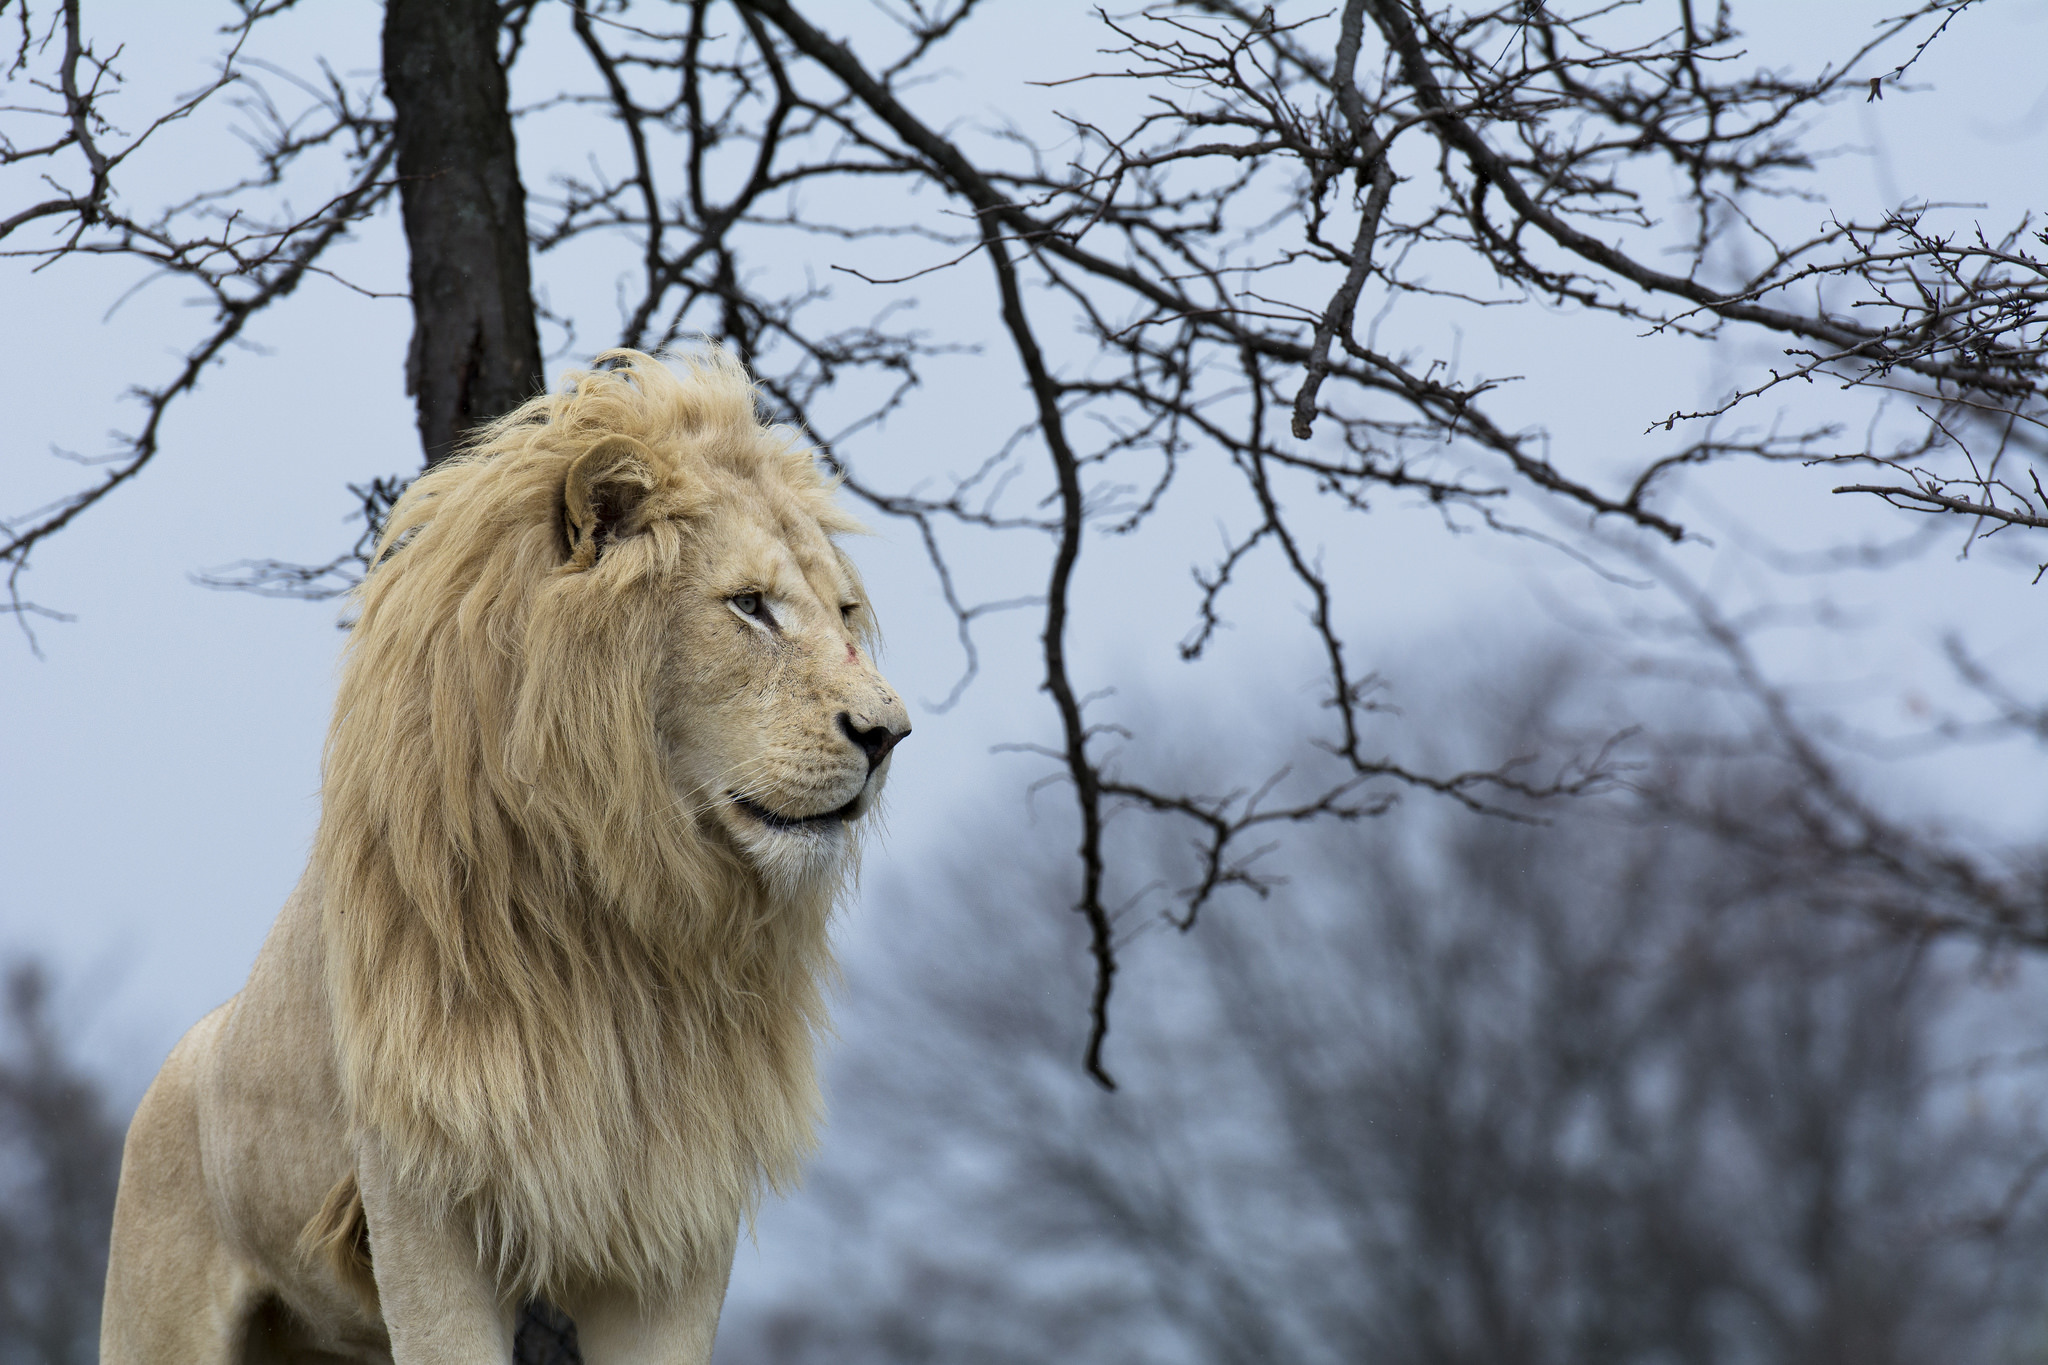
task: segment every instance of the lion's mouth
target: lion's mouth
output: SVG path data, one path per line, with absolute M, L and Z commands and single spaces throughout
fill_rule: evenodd
M 777 813 L 738 793 L 729 793 L 730 799 L 738 809 L 768 827 L 783 830 L 817 829 L 842 824 L 857 815 L 861 800 L 860 793 L 839 808 L 813 816 L 793 817 Z

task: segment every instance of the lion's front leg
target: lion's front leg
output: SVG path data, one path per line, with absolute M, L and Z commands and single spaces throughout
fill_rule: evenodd
M 563 1308 L 576 1323 L 578 1342 L 585 1365 L 703 1365 L 709 1361 L 731 1267 L 737 1229 L 720 1252 L 709 1255 L 673 1296 L 649 1300 L 622 1288 L 594 1290 L 564 1296 Z
M 502 1295 L 495 1276 L 481 1262 L 473 1228 L 456 1212 L 394 1185 L 371 1142 L 359 1156 L 359 1178 L 380 1305 L 389 1335 L 394 1365 L 507 1365 L 512 1355 L 516 1306 Z
M 139 1106 L 126 1139 L 112 1232 L 100 1344 L 105 1365 L 230 1365 L 240 1359 L 249 1313 L 262 1287 L 229 1247 L 216 1220 L 204 1172 L 196 1078 L 229 1010 L 225 1005 L 195 1025 L 173 1051 Z

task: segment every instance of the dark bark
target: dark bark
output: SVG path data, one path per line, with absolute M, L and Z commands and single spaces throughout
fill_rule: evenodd
M 428 466 L 447 456 L 465 430 L 511 409 L 544 383 L 531 291 L 524 195 L 518 173 L 506 78 L 498 55 L 499 17 L 495 0 L 388 0 L 383 35 L 385 87 L 394 108 L 403 223 L 409 250 L 415 328 L 406 368 L 407 392 L 414 396 Z
M 383 33 L 384 86 L 394 109 L 403 224 L 408 245 L 415 328 L 406 363 L 406 391 L 416 399 L 418 425 L 428 468 L 450 455 L 464 432 L 513 408 L 545 384 L 531 286 L 523 186 L 519 178 L 507 80 L 498 52 L 501 19 L 495 0 L 388 0 Z M 519 1365 L 581 1365 L 573 1324 L 550 1306 L 530 1302 L 522 1310 L 514 1349 Z

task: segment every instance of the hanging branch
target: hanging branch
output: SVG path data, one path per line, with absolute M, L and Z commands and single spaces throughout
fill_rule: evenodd
M 38 43 L 25 7 L 21 42 L 9 71 L 10 83 L 44 94 L 45 103 L 14 110 L 17 115 L 40 115 L 59 127 L 54 138 L 28 146 L 0 142 L 0 166 L 42 162 L 46 181 L 61 188 L 65 174 L 81 175 L 80 187 L 0 218 L 0 258 L 33 260 L 37 269 L 79 258 L 111 256 L 196 288 L 213 313 L 207 333 L 187 347 L 175 372 L 166 381 L 129 390 L 144 411 L 139 428 L 87 463 L 106 469 L 97 481 L 50 504 L 0 520 L 0 564 L 6 564 L 7 604 L 26 632 L 29 615 L 62 616 L 22 597 L 22 580 L 33 551 L 144 471 L 162 449 L 164 424 L 172 407 L 266 309 L 295 292 L 308 276 L 328 274 L 321 259 L 391 193 L 392 151 L 388 124 L 369 115 L 366 98 L 349 91 L 330 70 L 324 87 L 305 87 L 314 98 L 312 117 L 286 118 L 239 58 L 255 24 L 273 10 L 251 9 L 234 29 L 215 79 L 117 145 L 103 102 L 119 79 L 113 56 L 101 57 L 83 34 L 77 0 L 66 0 Z M 238 106 L 254 125 L 255 171 L 239 179 L 198 193 L 145 219 L 128 210 L 118 188 L 122 169 L 163 130 L 230 89 L 239 93 Z M 246 207 L 269 192 L 282 207 L 285 180 L 308 154 L 337 147 L 349 171 L 342 186 L 310 212 L 265 216 Z M 63 46 L 52 70 L 38 73 L 32 65 L 61 32 Z M 23 239 L 30 226 L 43 232 L 39 242 Z

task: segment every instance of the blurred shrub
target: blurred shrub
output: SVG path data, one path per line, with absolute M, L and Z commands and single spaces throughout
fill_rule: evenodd
M 51 1013 L 48 973 L 36 962 L 22 961 L 7 968 L 0 1011 L 0 1153 L 0 1365 L 88 1365 L 97 1359 L 99 1312 L 123 1133 L 100 1085 L 87 1072 Z
M 2042 1359 L 2048 1235 L 2033 1183 L 2043 1168 L 2038 1072 L 2005 1065 L 2039 1047 L 2039 994 L 2022 975 L 2000 992 L 1973 988 L 1964 962 L 1888 932 L 1867 912 L 1868 867 L 1833 876 L 1825 851 L 1641 818 L 1641 805 L 1578 802 L 1545 828 L 1439 810 L 1410 811 L 1275 852 L 1291 883 L 1270 901 L 1216 906 L 1192 938 L 1151 941 L 1131 956 L 1112 1053 L 1124 1093 L 1098 1093 L 1075 1066 L 1085 1015 L 1081 926 L 1058 938 L 1043 905 L 1063 897 L 1011 831 L 987 833 L 948 884 L 870 898 L 880 943 L 851 965 L 847 1042 L 834 1070 L 833 1122 L 804 1204 L 788 1213 L 811 1249 L 784 1294 L 728 1311 L 722 1362 L 1357 1362 L 1385 1365 L 1994 1361 Z M 1722 782 L 1725 808 L 1766 818 L 1783 803 L 1751 773 L 1700 773 L 1698 759 L 1657 779 Z M 1187 877 L 1181 849 L 1153 853 L 1162 885 Z

